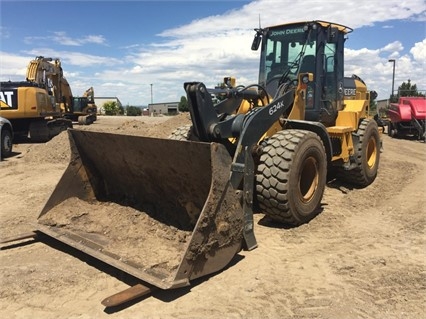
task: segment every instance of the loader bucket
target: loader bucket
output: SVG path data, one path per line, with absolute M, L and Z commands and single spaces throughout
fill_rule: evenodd
M 38 217 L 37 229 L 41 232 L 161 289 L 169 289 L 189 285 L 190 280 L 218 271 L 227 265 L 242 246 L 243 217 L 241 194 L 230 186 L 229 179 L 231 157 L 222 144 L 171 140 L 75 130 L 68 130 L 72 156 L 68 167 Z

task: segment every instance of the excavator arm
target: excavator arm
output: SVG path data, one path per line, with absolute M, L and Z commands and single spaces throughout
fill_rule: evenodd
M 52 64 L 53 58 L 46 58 L 42 56 L 38 56 L 33 60 L 30 61 L 27 68 L 26 79 L 31 82 L 36 83 L 40 85 L 48 86 L 50 79 L 53 83 L 54 78 L 63 78 L 63 71 L 61 67 L 61 63 L 59 59 L 55 59 Z
M 60 107 L 62 111 L 66 111 L 68 112 L 72 103 L 72 92 L 69 84 L 63 74 L 63 70 L 61 66 L 61 61 L 58 59 L 46 58 L 42 56 L 39 56 L 30 61 L 27 68 L 26 80 L 30 82 L 35 83 L 45 88 L 48 92 L 54 96 L 56 105 Z
M 83 97 L 86 97 L 90 103 L 94 103 L 94 91 L 93 87 L 91 87 L 85 91 L 83 95 Z

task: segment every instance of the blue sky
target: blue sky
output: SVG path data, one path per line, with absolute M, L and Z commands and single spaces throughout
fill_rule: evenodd
M 345 75 L 357 74 L 367 83 L 368 88 L 379 92 L 379 99 L 387 99 L 391 91 L 392 65 L 388 60 L 396 59 L 395 87 L 409 79 L 420 89 L 426 90 L 426 3 L 422 0 L 389 0 L 385 3 L 374 0 L 323 1 L 319 0 L 292 1 L 286 0 L 228 1 L 79 1 L 0 1 L 1 18 L 0 27 L 0 80 L 24 81 L 28 61 L 39 55 L 61 59 L 65 75 L 71 86 L 74 95 L 79 96 L 90 86 L 94 87 L 96 96 L 117 96 L 124 105 L 146 105 L 151 102 L 150 84 L 153 84 L 153 102 L 167 102 L 178 101 L 184 94 L 183 83 L 189 81 L 201 81 L 212 87 L 226 76 L 236 76 L 237 84 L 248 85 L 257 82 L 258 53 L 250 50 L 251 42 L 260 17 L 262 26 L 317 19 L 335 22 L 352 27 L 354 31 L 346 42 L 345 57 Z

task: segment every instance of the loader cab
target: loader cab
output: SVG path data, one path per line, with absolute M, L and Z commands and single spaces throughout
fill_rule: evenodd
M 261 44 L 261 51 L 259 75 L 259 84 L 265 88 L 271 97 L 284 93 L 279 88 L 282 84 L 296 82 L 299 73 L 313 73 L 313 81 L 307 85 L 305 100 L 305 120 L 322 122 L 326 126 L 334 125 L 337 113 L 343 106 L 343 84 L 344 70 L 343 66 L 344 36 L 353 30 L 347 27 L 323 21 L 311 21 L 270 27 L 265 29 L 257 29 L 255 38 L 251 49 L 256 50 Z

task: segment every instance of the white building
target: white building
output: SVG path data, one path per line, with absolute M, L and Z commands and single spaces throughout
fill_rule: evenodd
M 178 106 L 179 102 L 171 102 L 167 103 L 153 103 L 148 105 L 149 114 L 152 116 L 167 115 L 174 115 L 179 113 Z
M 97 107 L 98 111 L 98 114 L 105 114 L 105 109 L 104 111 L 103 105 L 108 102 L 116 102 L 118 107 L 122 107 L 122 105 L 118 97 L 94 97 L 95 103 Z

